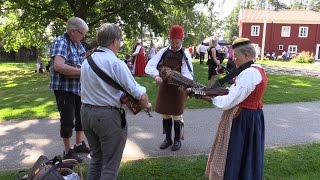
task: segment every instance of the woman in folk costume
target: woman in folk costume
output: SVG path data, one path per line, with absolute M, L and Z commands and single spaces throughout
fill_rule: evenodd
M 144 76 L 145 74 L 145 69 L 146 63 L 144 47 L 143 48 L 142 43 L 137 43 L 135 47 L 135 51 L 133 52 L 131 56 L 135 58 L 134 63 L 133 69 L 134 73 L 134 76 Z
M 236 77 L 235 82 L 229 89 L 229 95 L 211 97 L 205 96 L 202 98 L 212 103 L 216 106 L 224 110 L 221 118 L 212 149 L 207 162 L 206 175 L 211 179 L 218 180 L 222 179 L 229 180 L 238 180 L 242 179 L 249 180 L 261 180 L 263 176 L 264 144 L 265 142 L 265 131 L 262 97 L 264 94 L 267 84 L 267 77 L 261 66 L 253 63 L 256 54 L 255 49 L 248 38 L 237 38 L 232 45 L 234 55 L 235 63 L 238 68 L 242 66 L 251 65 Z
M 163 115 L 163 131 L 166 135 L 165 139 L 160 146 L 160 149 L 165 149 L 172 145 L 171 150 L 175 151 L 181 148 L 181 139 L 183 139 L 183 119 L 182 115 L 184 110 L 187 95 L 186 91 L 176 86 L 168 84 L 163 76 L 162 71 L 165 68 L 169 68 L 180 73 L 184 76 L 190 79 L 193 79 L 192 71 L 193 71 L 192 63 L 192 59 L 190 54 L 184 52 L 182 45 L 184 36 L 184 32 L 183 27 L 177 25 L 173 25 L 170 29 L 169 35 L 170 39 L 170 45 L 162 49 L 151 59 L 149 61 L 145 69 L 146 73 L 153 77 L 159 87 L 155 111 Z M 172 130 L 172 125 L 174 128 L 174 140 L 173 142 L 171 134 Z

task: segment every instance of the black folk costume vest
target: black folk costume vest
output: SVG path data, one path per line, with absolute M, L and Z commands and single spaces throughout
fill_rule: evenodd
M 171 115 L 182 115 L 184 110 L 185 104 L 187 97 L 187 93 L 184 89 L 177 87 L 179 86 L 171 85 L 169 84 L 164 81 L 164 82 L 160 84 L 157 99 L 155 111 L 160 114 Z M 175 52 L 169 50 L 168 51 L 162 59 L 160 63 L 157 68 L 159 69 L 159 67 L 164 66 L 168 67 L 171 69 L 181 73 L 181 68 L 184 54 L 179 51 Z M 164 77 L 161 78 L 165 79 Z

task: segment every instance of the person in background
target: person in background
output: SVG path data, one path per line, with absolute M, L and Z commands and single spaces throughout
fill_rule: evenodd
M 125 60 L 123 61 L 127 64 L 130 60 L 131 62 L 130 56 L 131 55 L 127 54 L 125 56 Z
M 189 47 L 189 49 L 188 47 L 189 53 L 193 59 L 193 47 Z
M 226 68 L 227 67 L 230 71 L 231 69 L 231 72 L 236 69 L 236 66 L 234 62 L 233 55 L 233 50 L 231 46 L 228 48 L 228 59 Z M 239 37 L 236 36 L 233 36 L 232 38 L 232 42 Z
M 116 180 L 117 178 L 120 164 L 127 138 L 127 134 L 128 128 L 125 113 L 121 106 L 120 98 L 122 94 L 121 90 L 115 88 L 103 80 L 93 71 L 88 62 L 89 58 L 82 63 L 81 72 L 81 96 L 82 100 L 81 117 L 84 132 L 89 142 L 91 159 L 90 161 L 87 179 L 94 180 L 104 179 L 111 180 Z M 147 111 L 151 111 L 151 105 L 145 88 L 137 83 L 124 62 L 115 56 L 121 47 L 122 35 L 121 29 L 117 25 L 109 23 L 105 23 L 98 28 L 96 37 L 98 45 L 97 52 L 91 53 L 91 59 L 102 71 L 108 75 L 131 94 L 135 98 L 139 101 L 141 108 Z
M 208 56 L 208 66 L 209 64 L 208 73 L 208 87 L 211 87 L 213 84 L 215 80 L 215 76 L 217 75 L 217 71 L 219 67 L 220 69 L 220 62 L 217 57 L 218 52 L 215 47 L 216 47 L 218 43 L 218 39 L 214 37 L 209 41 Z
M 144 70 L 146 65 L 145 52 L 144 48 L 142 44 L 143 43 L 137 42 L 134 49 L 136 50 L 131 55 L 133 59 L 133 64 L 134 76 L 142 77 L 145 76 L 145 72 Z
M 231 180 L 240 179 L 263 180 L 263 170 L 265 135 L 265 128 L 262 98 L 267 86 L 267 78 L 266 74 L 260 65 L 254 63 L 256 55 L 255 49 L 249 39 L 245 38 L 236 38 L 232 45 L 235 63 L 238 68 L 242 66 L 250 65 L 237 76 L 234 84 L 230 86 L 228 95 L 212 97 L 204 96 L 202 98 L 212 103 L 217 107 L 224 110 L 218 127 L 214 144 L 208 159 L 206 171 L 206 175 L 210 180 L 217 179 Z
M 195 59 L 198 58 L 197 46 L 195 44 L 193 47 L 193 57 L 191 57 Z
M 84 140 L 84 133 L 83 133 L 80 115 L 81 100 L 80 93 L 80 67 L 84 58 L 85 50 L 81 42 L 85 35 L 89 29 L 85 21 L 77 17 L 72 17 L 67 21 L 66 30 L 64 34 L 57 37 L 53 42 L 51 46 L 50 53 L 51 61 L 52 63 L 50 71 L 50 89 L 54 92 L 58 109 L 60 114 L 60 135 L 63 140 L 64 150 L 63 159 L 75 159 L 80 163 L 83 159 L 79 157 L 77 153 L 89 153 L 90 151 Z M 71 144 L 71 140 L 73 129 L 76 131 L 76 143 L 72 148 Z
M 151 40 L 150 46 L 149 55 L 148 56 L 148 60 L 152 59 L 155 55 L 156 53 L 156 51 L 152 41 Z
M 43 64 L 42 59 L 40 56 L 37 60 L 36 67 L 36 72 L 39 73 L 43 73 L 44 72 L 43 69 Z
M 168 84 L 166 81 L 162 81 L 164 77 L 160 77 L 159 70 L 162 66 L 167 67 L 180 73 L 184 76 L 190 79 L 193 79 L 193 72 L 192 59 L 189 53 L 185 53 L 182 45 L 184 37 L 184 30 L 182 26 L 176 25 L 172 25 L 169 32 L 170 45 L 160 50 L 148 63 L 145 70 L 147 74 L 148 74 L 155 79 L 156 83 L 159 87 L 155 111 L 160 114 L 162 114 L 163 133 L 167 135 L 165 139 L 160 146 L 160 149 L 165 149 L 172 145 L 171 150 L 176 151 L 180 149 L 181 145 L 181 141 L 183 138 L 183 113 L 187 96 L 186 91 L 176 86 Z M 172 125 L 174 128 L 174 142 L 172 139 Z
M 200 49 L 200 64 L 203 64 L 206 51 L 207 51 L 207 46 L 204 45 L 204 42 L 202 42 L 199 49 Z

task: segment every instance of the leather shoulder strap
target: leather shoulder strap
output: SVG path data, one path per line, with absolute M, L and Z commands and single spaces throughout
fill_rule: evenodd
M 91 55 L 87 57 L 87 59 L 88 63 L 95 73 L 103 80 L 108 84 L 114 87 L 115 88 L 120 90 L 126 94 L 127 94 L 128 97 L 133 100 L 137 101 L 139 100 L 137 100 L 121 86 L 108 75 L 101 70 L 96 64 L 93 60 L 91 56 Z M 97 50 L 95 51 L 98 52 L 103 52 L 105 51 Z
M 239 75 L 242 71 L 250 67 L 253 62 L 254 61 L 250 61 L 236 69 L 230 73 L 226 75 L 226 76 L 216 81 L 215 82 L 212 87 L 213 88 L 221 87 L 224 86 L 224 85 L 235 77 Z

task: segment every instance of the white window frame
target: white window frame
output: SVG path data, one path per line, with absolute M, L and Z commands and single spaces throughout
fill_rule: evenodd
M 258 25 L 252 25 L 251 28 L 251 36 L 259 36 L 260 32 L 260 26 Z
M 304 38 L 308 37 L 308 27 L 306 26 L 300 26 L 299 29 L 299 35 L 298 36 L 302 38 Z
M 298 46 L 296 45 L 289 45 L 288 48 L 288 52 L 291 53 L 297 53 L 298 49 Z
M 279 45 L 279 50 L 283 50 L 283 45 Z
M 291 31 L 291 26 L 282 26 L 281 37 L 290 37 Z

